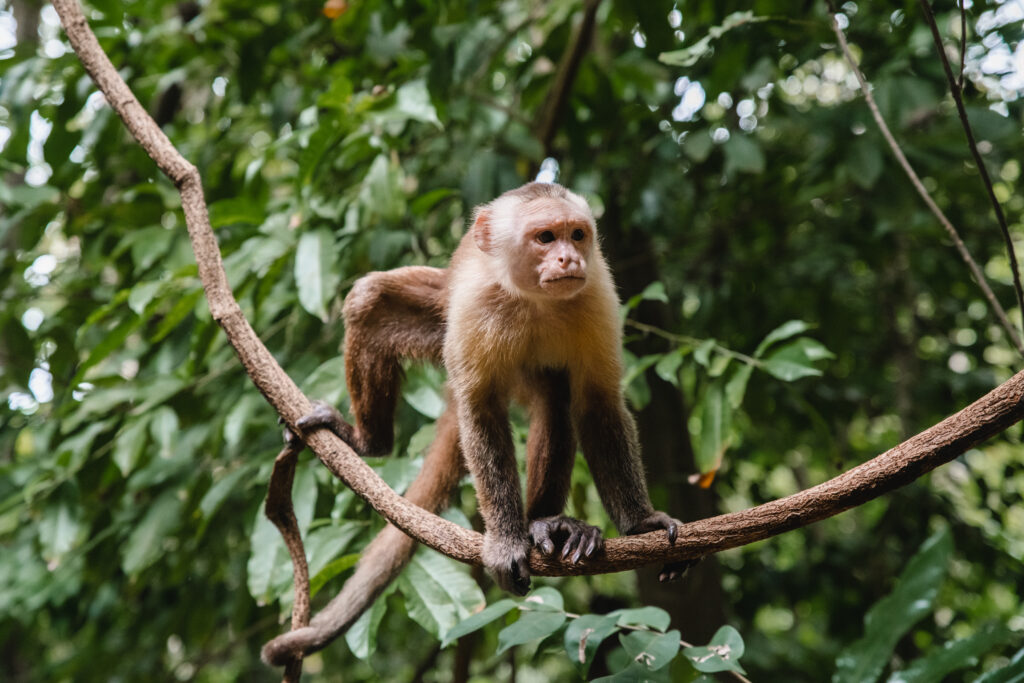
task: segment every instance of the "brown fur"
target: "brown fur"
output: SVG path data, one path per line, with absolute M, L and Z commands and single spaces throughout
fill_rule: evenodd
M 486 524 L 483 561 L 504 588 L 523 593 L 529 586 L 527 558 L 533 532 L 543 552 L 551 552 L 549 537 L 565 538 L 563 557 L 575 549 L 574 561 L 600 548 L 600 536 L 593 527 L 560 515 L 567 499 L 577 436 L 604 504 L 621 534 L 664 529 L 674 541 L 676 520 L 653 510 L 648 497 L 634 424 L 621 394 L 621 337 L 616 290 L 598 243 L 593 217 L 583 199 L 558 185 L 532 183 L 510 191 L 476 211 L 473 227 L 466 233 L 446 270 L 419 266 L 372 273 L 357 281 L 344 305 L 346 377 L 355 425 L 350 425 L 332 408 L 324 408 L 298 424 L 304 429 L 328 426 L 363 455 L 389 453 L 393 444 L 393 420 L 404 357 L 445 363 L 450 400 L 421 473 L 405 496 L 430 511 L 443 507 L 464 471 L 460 453 L 475 479 L 480 509 Z M 279 637 L 263 648 L 266 662 L 282 663 L 290 653 L 316 651 L 347 628 L 399 572 L 411 555 L 415 543 L 390 525 L 367 548 L 352 579 L 309 627 Z M 531 420 L 527 449 L 527 505 L 525 513 L 507 412 L 511 399 L 529 407 Z M 560 269 L 585 276 L 585 282 L 545 284 L 544 280 Z M 550 230 L 554 238 L 549 247 L 539 236 Z M 584 240 L 571 236 L 585 229 Z

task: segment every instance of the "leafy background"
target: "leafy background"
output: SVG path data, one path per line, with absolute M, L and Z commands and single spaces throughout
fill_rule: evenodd
M 1009 376 L 1021 364 L 953 249 L 890 157 L 842 60 L 821 3 L 604 1 L 551 145 L 538 141 L 537 122 L 581 12 L 574 1 L 377 1 L 321 2 L 103 2 L 89 3 L 89 20 L 118 69 L 179 149 L 199 167 L 231 284 L 250 322 L 307 394 L 345 405 L 339 308 L 344 292 L 361 273 L 409 264 L 443 265 L 474 206 L 546 169 L 592 200 L 626 307 L 627 392 L 637 414 L 656 505 L 686 519 L 748 507 L 823 481 L 935 422 Z M 280 437 L 273 413 L 253 389 L 204 304 L 174 188 L 127 135 L 64 42 L 54 10 L 33 0 L 0 4 L 0 642 L 2 678 L 13 680 L 273 679 L 256 654 L 290 609 L 290 566 L 260 504 Z M 708 559 L 677 586 L 661 587 L 650 573 L 536 581 L 557 590 L 570 612 L 601 614 L 646 604 L 663 607 L 682 637 L 700 646 L 727 624 L 742 636 L 744 668 L 753 680 L 876 680 L 970 680 L 1008 664 L 1021 644 L 1024 541 L 1019 427 L 906 488 L 832 520 Z M 406 573 L 345 639 L 306 661 L 307 674 L 357 680 L 557 679 L 578 676 L 560 641 L 516 646 L 498 656 L 500 623 L 442 650 L 439 641 L 454 625 L 500 594 L 485 577 L 423 551 Z M 1006 307 L 1013 305 L 1008 262 L 917 3 L 846 3 L 841 16 L 883 113 L 928 187 L 962 233 Z M 966 81 L 970 117 L 1016 240 L 1024 235 L 1021 2 L 974 2 L 968 10 Z M 297 475 L 296 502 L 320 602 L 337 590 L 381 520 L 306 456 Z M 397 456 L 372 463 L 399 490 L 414 476 L 440 406 L 440 372 L 411 367 L 397 421 Z M 583 463 L 574 472 L 570 512 L 610 529 Z M 960 14 L 945 1 L 935 9 L 955 56 Z M 913 668 L 957 645 L 953 674 Z M 468 485 L 450 518 L 469 525 L 475 506 Z M 902 593 L 908 574 L 927 578 L 924 593 Z M 588 675 L 615 668 L 611 654 L 599 656 Z M 917 595 L 913 616 L 900 606 L 907 594 Z

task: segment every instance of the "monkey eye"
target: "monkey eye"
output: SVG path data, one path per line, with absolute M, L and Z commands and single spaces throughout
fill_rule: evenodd
M 571 237 L 575 241 L 581 241 L 584 239 L 585 235 L 584 231 L 581 229 L 577 229 L 572 232 Z
M 549 243 L 555 240 L 555 236 L 553 232 L 548 230 L 542 232 L 537 235 L 537 240 L 542 243 Z

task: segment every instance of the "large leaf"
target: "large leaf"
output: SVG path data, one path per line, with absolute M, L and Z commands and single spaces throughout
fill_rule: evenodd
M 399 588 L 405 599 L 409 616 L 438 639 L 452 630 L 460 618 L 465 618 L 485 604 L 483 593 L 464 565 L 426 548 L 417 553 L 399 579 Z
M 569 623 L 564 633 L 564 646 L 569 659 L 574 663 L 581 674 L 585 676 L 601 643 L 609 636 L 618 630 L 618 616 L 613 614 L 605 615 L 585 614 Z
M 994 648 L 1015 639 L 1014 634 L 1003 626 L 991 625 L 968 637 L 949 642 L 942 647 L 932 650 L 910 663 L 905 669 L 894 673 L 888 678 L 888 683 L 939 683 L 947 679 L 948 675 L 955 671 L 968 668 L 973 669 L 977 667 L 980 658 Z
M 837 657 L 833 683 L 870 683 L 876 681 L 888 663 L 896 643 L 913 625 L 930 612 L 940 586 L 946 576 L 948 565 L 954 548 L 948 529 L 943 529 L 930 537 L 908 563 L 892 592 L 872 606 L 865 616 L 865 631 L 863 636 L 848 647 Z
M 717 470 L 720 466 L 725 452 L 731 443 L 732 417 L 732 407 L 726 396 L 725 389 L 721 381 L 716 381 L 708 386 L 698 406 L 701 425 L 700 433 L 695 454 L 697 466 L 702 474 Z
M 518 603 L 510 599 L 502 599 L 463 620 L 451 628 L 445 635 L 442 642 L 442 647 L 446 647 L 456 639 L 473 632 L 502 617 L 512 610 L 518 608 Z
M 624 648 L 633 660 L 644 665 L 651 670 L 655 671 L 667 665 L 678 652 L 680 647 L 680 633 L 676 629 L 663 634 L 649 631 L 636 631 L 620 634 L 619 639 Z
M 566 616 L 563 612 L 547 611 L 537 611 L 535 612 L 524 612 L 518 620 L 501 631 L 498 635 L 498 655 L 512 647 L 547 637 L 559 629 L 565 621 Z
M 135 575 L 152 564 L 164 554 L 163 543 L 167 536 L 179 526 L 182 503 L 175 490 L 168 490 L 159 496 L 148 508 L 145 514 L 135 527 L 122 546 L 122 567 L 126 574 Z
M 295 265 L 295 278 L 297 286 L 299 302 L 306 311 L 326 322 L 328 313 L 327 305 L 336 293 L 339 282 L 339 277 L 335 265 L 335 247 L 333 235 L 326 228 L 303 233 L 299 239 L 296 250 Z
M 745 646 L 741 636 L 735 628 L 725 625 L 718 629 L 707 646 L 699 647 L 689 647 L 684 649 L 684 655 L 689 659 L 696 670 L 705 673 L 714 673 L 724 671 L 734 671 L 738 673 L 745 673 L 738 661 L 745 652 Z

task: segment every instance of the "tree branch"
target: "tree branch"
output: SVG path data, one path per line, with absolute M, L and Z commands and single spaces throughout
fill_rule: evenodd
M 995 194 L 993 185 L 986 166 L 976 143 L 973 131 L 968 119 L 962 96 L 962 81 L 958 82 L 947 57 L 936 21 L 928 0 L 919 0 L 922 10 L 931 32 L 935 46 L 944 70 L 968 144 L 991 203 L 1005 243 L 1018 304 L 1022 315 L 1022 324 L 1024 324 L 1024 296 L 1016 253 L 1003 210 L 999 201 Z M 960 78 L 962 79 L 965 38 L 964 34 L 961 43 L 961 57 Z M 965 14 L 961 6 L 962 31 Z
M 584 14 L 577 31 L 560 60 L 548 98 L 538 115 L 534 130 L 543 147 L 544 156 L 549 156 L 554 137 L 558 128 L 558 121 L 574 82 L 582 59 L 591 41 L 598 7 L 601 0 L 584 0 Z
M 1024 418 L 1024 372 L 1020 372 L 956 414 L 877 457 L 833 479 L 800 493 L 750 509 L 682 525 L 676 545 L 670 547 L 663 531 L 609 540 L 601 556 L 577 565 L 531 552 L 530 571 L 541 576 L 605 573 L 697 557 L 757 541 L 818 521 L 863 503 L 910 482 Z M 310 409 L 309 401 L 283 371 L 244 318 L 228 286 L 209 221 L 196 169 L 177 152 L 132 94 L 101 49 L 74 0 L 54 0 L 72 46 L 107 99 L 158 166 L 179 186 L 189 233 L 212 314 L 221 325 L 255 385 L 290 426 Z M 329 469 L 389 521 L 420 542 L 460 561 L 479 565 L 482 535 L 429 513 L 400 497 L 336 435 L 321 429 L 307 437 L 307 444 Z
M 293 589 L 294 599 L 291 624 L 292 631 L 305 627 L 310 623 L 310 592 L 308 568 L 302 538 L 294 512 L 292 493 L 295 471 L 298 455 L 306 446 L 298 439 L 291 439 L 276 457 L 269 483 L 265 511 L 266 516 L 277 528 L 286 544 L 293 566 Z M 285 666 L 283 683 L 300 683 L 302 667 L 302 655 L 290 657 Z
M 994 312 L 1000 324 L 1007 333 L 1010 341 L 1024 358 L 1024 344 L 989 285 L 983 273 L 971 255 L 956 229 L 935 202 L 910 164 L 884 120 L 871 93 L 871 88 L 851 53 L 843 32 L 836 19 L 836 10 L 832 0 L 826 0 L 831 18 L 832 27 L 844 56 L 855 75 L 873 117 L 896 159 L 929 209 L 944 228 Z

